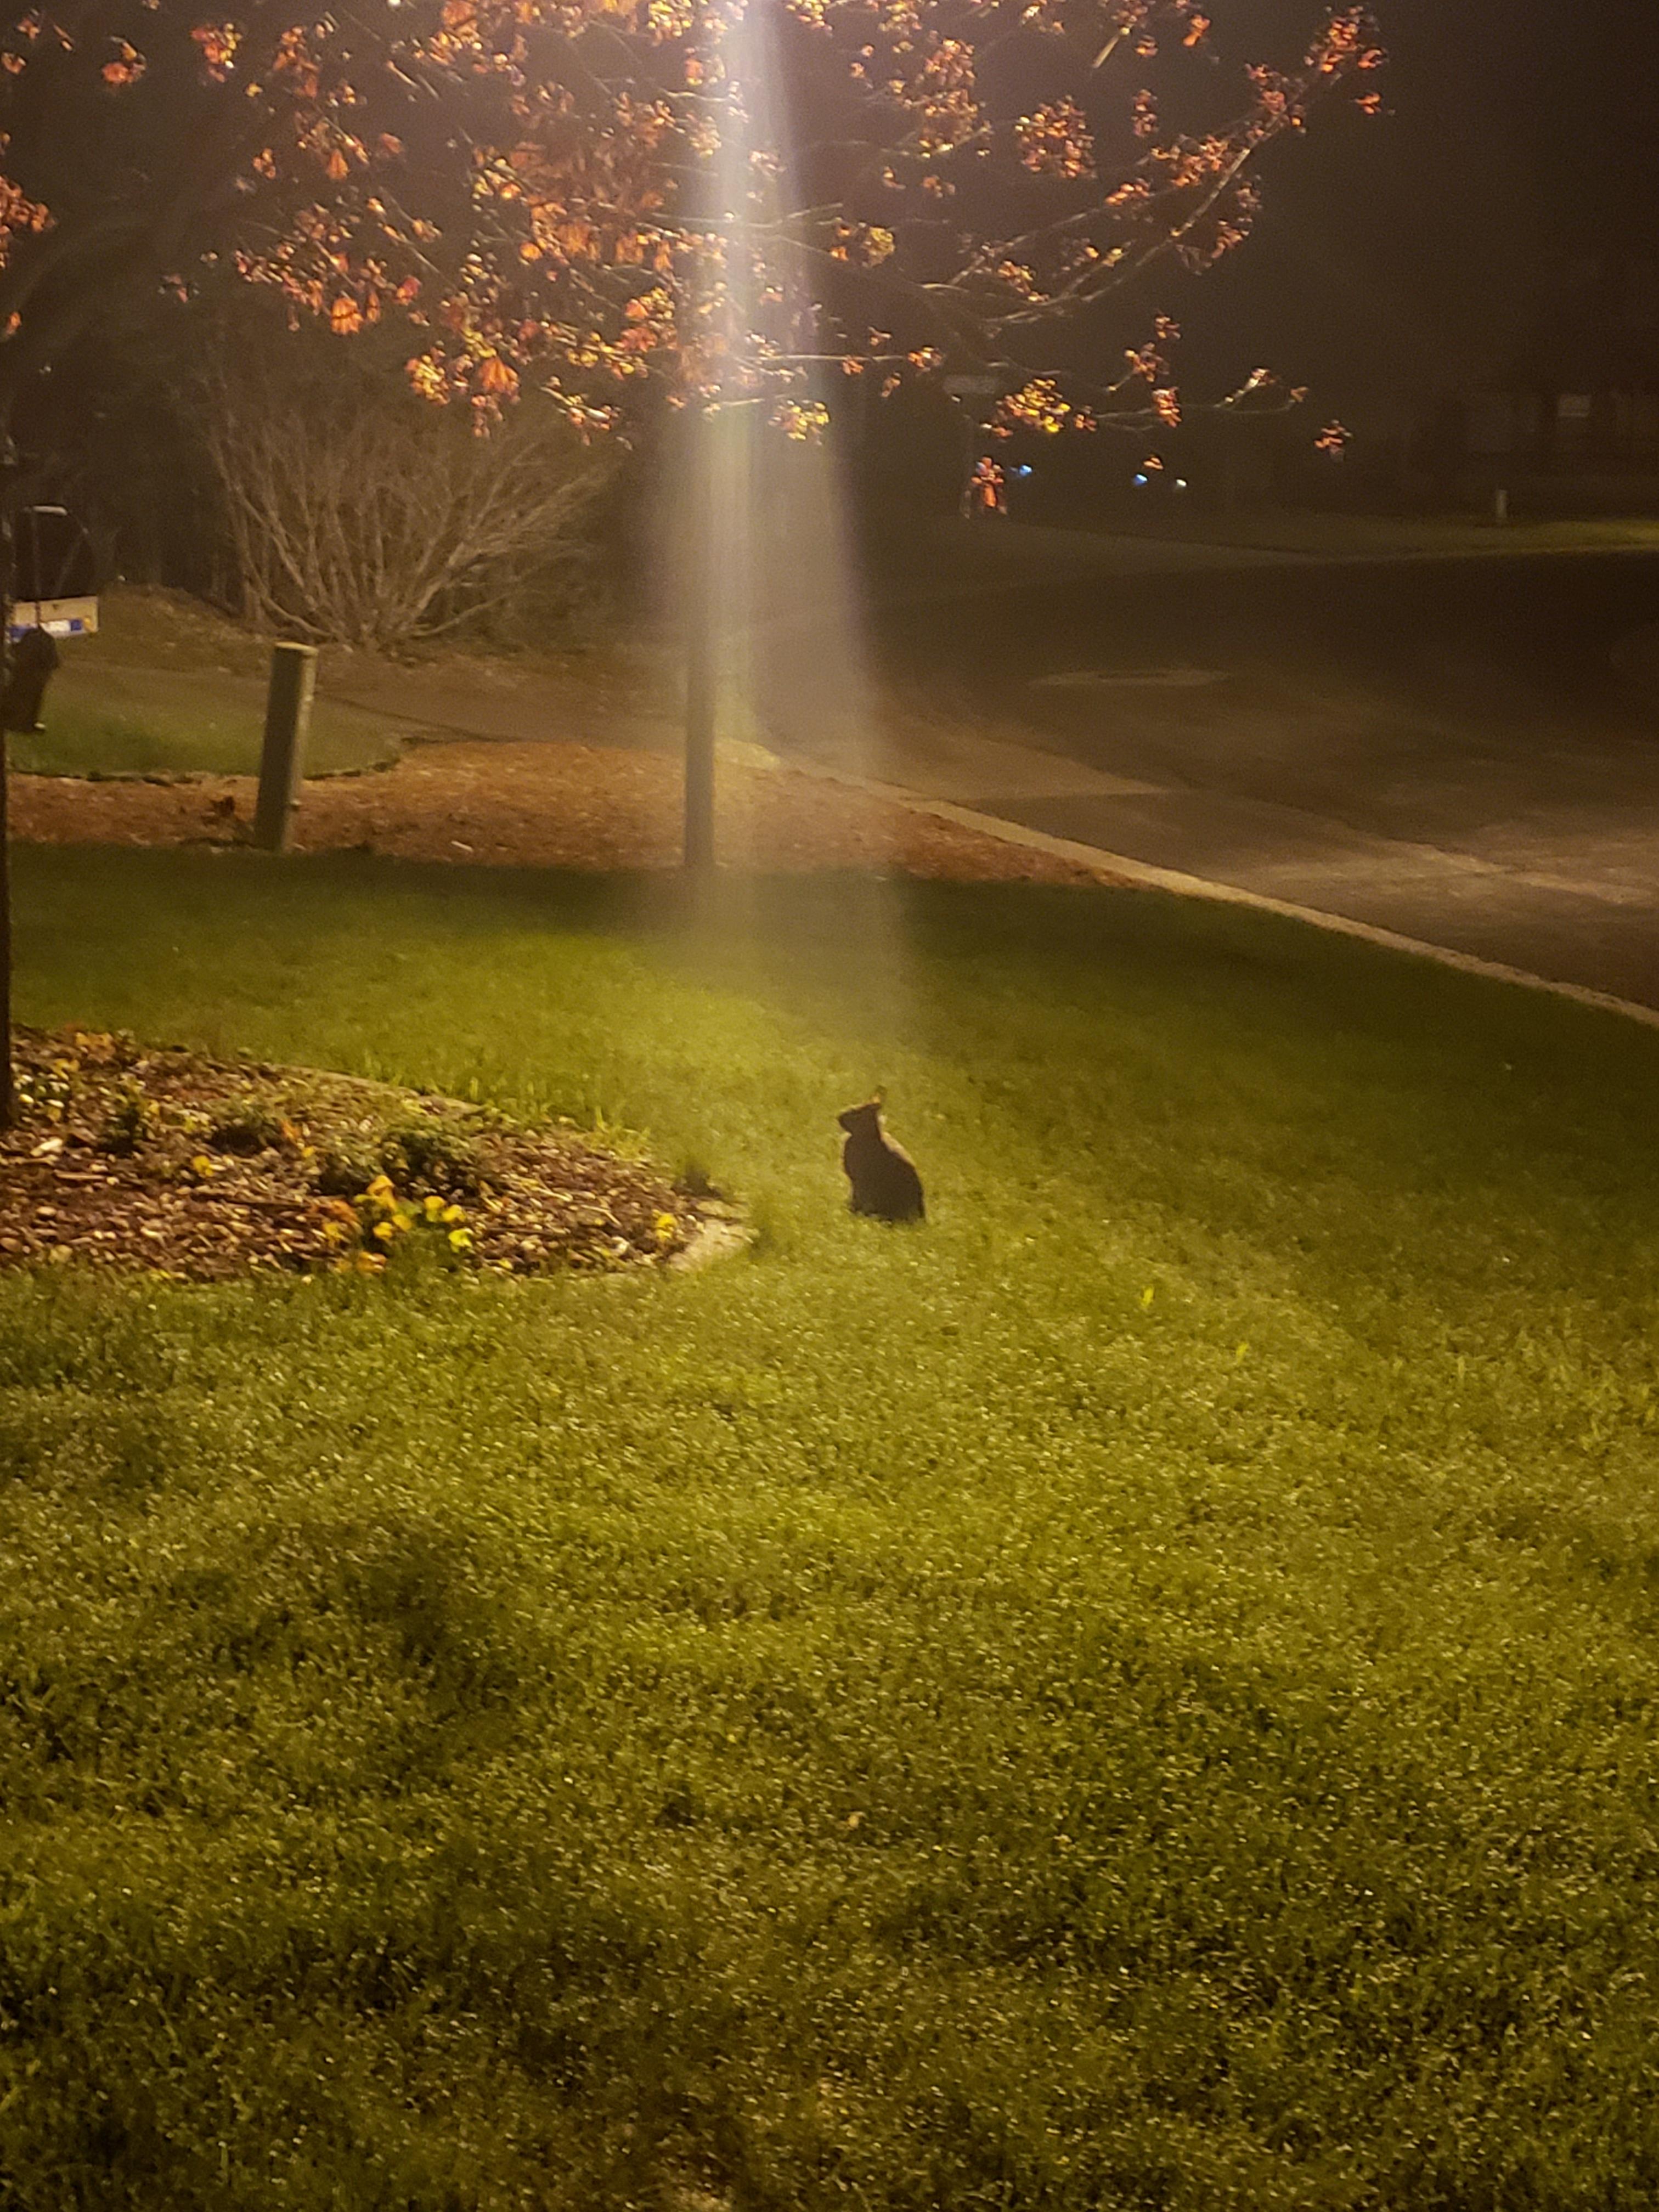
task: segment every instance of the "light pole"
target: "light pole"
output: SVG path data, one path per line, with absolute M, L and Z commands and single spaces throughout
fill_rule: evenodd
M 688 556 L 682 588 L 686 622 L 684 798 L 684 868 L 690 879 L 707 881 L 715 867 L 714 802 L 715 747 L 719 690 L 717 628 L 720 599 L 715 575 L 714 416 L 705 415 L 693 422 Z

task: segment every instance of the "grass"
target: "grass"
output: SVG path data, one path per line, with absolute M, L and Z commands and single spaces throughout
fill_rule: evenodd
M 99 597 L 99 628 L 94 635 L 64 647 L 64 660 L 88 667 L 150 668 L 207 674 L 232 674 L 259 679 L 269 671 L 270 642 L 191 593 L 158 587 L 118 585 L 106 587 Z
M 229 620 L 205 603 L 179 592 L 119 586 L 101 595 L 98 633 L 63 643 L 61 667 L 48 688 L 42 733 L 13 736 L 10 758 L 25 773 L 65 775 L 179 777 L 258 772 L 271 641 Z M 306 756 L 309 776 L 354 774 L 392 763 L 431 706 L 429 679 L 449 688 L 445 714 L 475 685 L 487 695 L 504 675 L 515 691 L 550 678 L 545 719 L 554 725 L 568 708 L 572 685 L 596 690 L 609 708 L 618 683 L 626 697 L 638 690 L 638 672 L 626 657 L 592 648 L 501 655 L 441 641 L 426 642 L 398 659 L 329 647 L 322 656 Z M 336 688 L 371 695 L 366 707 L 333 695 Z
M 76 776 L 183 776 L 256 774 L 259 767 L 270 641 L 260 638 L 185 593 L 118 586 L 100 595 L 99 631 L 61 645 L 62 665 L 48 684 L 43 732 L 9 738 L 12 763 L 24 773 Z M 308 775 L 349 774 L 390 764 L 398 756 L 399 739 L 394 720 L 321 696 L 314 705 L 307 754 Z
M 1370 514 L 1310 509 L 1255 509 L 1231 514 L 1167 504 L 1158 508 L 1114 517 L 1103 532 L 1158 540 L 1337 559 L 1417 559 L 1486 555 L 1528 556 L 1659 550 L 1659 519 L 1644 515 L 1576 518 L 1519 514 L 1501 526 L 1488 514 Z
M 762 1234 L 751 1259 L 647 1285 L 466 1284 L 420 1275 L 211 1291 L 47 1273 L 0 1280 L 1 1568 L 10 1600 L 0 1625 L 0 2179 L 21 2208 L 750 2208 L 1612 2212 L 1659 2192 L 1654 2100 L 1659 1588 L 1650 1032 L 1245 914 L 1132 895 L 830 884 L 734 887 L 719 910 L 681 922 L 662 889 L 374 864 L 54 850 L 21 854 L 24 1018 L 86 1020 L 619 1122 L 747 1195 Z M 929 1183 L 929 1226 L 893 1233 L 845 1217 L 830 1115 L 878 1079 Z
M 24 773 L 74 776 L 252 775 L 258 771 L 264 726 L 264 686 L 258 678 L 228 672 L 120 666 L 78 660 L 80 647 L 73 640 L 63 648 L 64 665 L 49 685 L 41 733 L 11 738 L 13 764 Z M 307 750 L 307 772 L 316 776 L 352 773 L 388 764 L 398 756 L 398 740 L 388 720 L 332 700 L 319 699 L 314 707 Z

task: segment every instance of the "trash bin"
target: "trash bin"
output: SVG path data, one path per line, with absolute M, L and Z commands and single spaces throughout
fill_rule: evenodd
M 39 731 L 47 682 L 61 660 L 55 641 L 43 629 L 31 628 L 12 644 L 6 681 L 0 691 L 0 731 L 29 732 Z

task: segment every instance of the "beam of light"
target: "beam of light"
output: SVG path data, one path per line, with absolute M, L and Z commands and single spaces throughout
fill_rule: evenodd
M 762 759 L 831 763 L 845 775 L 882 779 L 882 744 L 842 475 L 846 423 L 833 418 L 862 398 L 819 330 L 811 299 L 744 242 L 744 223 L 757 212 L 758 178 L 774 210 L 795 191 L 787 92 L 764 0 L 734 0 L 718 16 L 719 76 L 724 95 L 712 172 L 713 225 L 726 239 L 701 304 L 717 392 L 708 410 L 688 422 L 681 501 L 679 605 L 708 623 L 718 739 L 716 851 L 728 883 L 725 907 L 771 858 L 781 862 Z M 902 1035 L 906 965 L 891 849 L 865 849 L 836 909 L 871 1011 L 882 1031 Z M 780 283 L 793 324 L 792 354 L 825 356 L 817 368 L 792 369 L 787 381 L 755 337 L 777 313 Z

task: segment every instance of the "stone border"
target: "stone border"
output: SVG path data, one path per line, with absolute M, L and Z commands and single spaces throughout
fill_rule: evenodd
M 676 1273 L 696 1273 L 751 1247 L 754 1234 L 741 1208 L 727 1201 L 692 1199 L 690 1207 L 697 1218 L 697 1227 L 687 1243 L 664 1264 L 664 1272 Z

